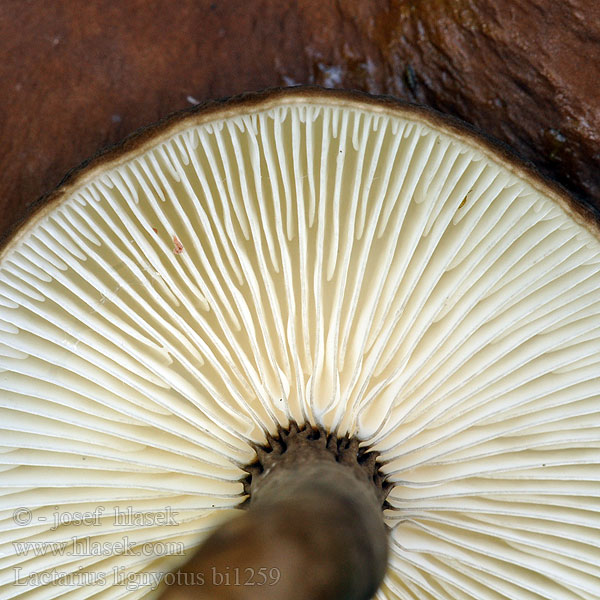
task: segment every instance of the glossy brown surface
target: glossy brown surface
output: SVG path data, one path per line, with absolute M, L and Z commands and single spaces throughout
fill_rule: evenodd
M 344 2 L 251 0 L 165 0 L 77 1 L 6 0 L 0 4 L 0 138 L 0 233 L 24 215 L 26 207 L 54 188 L 70 168 L 140 127 L 199 101 L 273 86 L 314 83 L 330 87 L 348 87 L 415 100 L 463 118 L 504 141 L 600 211 L 600 5 L 594 0 L 531 0 L 525 4 L 517 0 L 432 0 L 425 2 L 348 0 Z

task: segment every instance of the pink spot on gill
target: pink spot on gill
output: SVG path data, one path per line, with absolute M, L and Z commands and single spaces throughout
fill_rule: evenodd
M 184 249 L 183 245 L 176 235 L 173 236 L 174 247 L 173 252 L 176 254 L 181 254 L 183 253 Z

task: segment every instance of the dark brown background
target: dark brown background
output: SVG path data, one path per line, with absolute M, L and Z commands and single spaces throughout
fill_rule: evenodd
M 356 88 L 424 103 L 467 120 L 510 145 L 600 213 L 600 3 L 596 0 L 389 0 L 1 0 L 0 13 L 0 234 L 25 214 L 26 207 L 53 188 L 70 168 L 136 129 L 195 102 L 273 86 L 313 83 L 331 87 Z

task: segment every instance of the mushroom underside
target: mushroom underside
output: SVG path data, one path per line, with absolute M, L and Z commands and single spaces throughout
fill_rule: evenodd
M 392 484 L 384 517 L 390 532 L 388 572 L 376 598 L 593 599 L 600 594 L 598 489 L 600 476 L 600 243 L 597 228 L 583 222 L 556 193 L 471 136 L 410 109 L 353 102 L 336 94 L 296 95 L 292 92 L 271 102 L 181 119 L 135 148 L 82 172 L 2 250 L 0 266 L 0 535 L 3 598 L 145 598 L 160 593 L 159 580 L 243 503 L 244 467 L 255 459 L 254 447 L 292 421 L 359 438 L 363 447 L 379 452 L 380 470 Z

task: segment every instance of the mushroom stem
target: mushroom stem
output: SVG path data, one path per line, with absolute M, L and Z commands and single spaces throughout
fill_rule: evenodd
M 302 439 L 293 445 L 288 438 L 283 454 L 273 452 L 270 456 L 271 467 L 253 480 L 249 510 L 225 524 L 209 537 L 194 557 L 175 574 L 174 583 L 164 593 L 162 600 L 182 600 L 194 598 L 252 600 L 256 599 L 317 600 L 367 600 L 373 596 L 384 577 L 387 561 L 387 535 L 383 520 L 381 492 L 356 459 L 357 443 L 354 447 L 354 465 L 348 458 L 353 452 L 345 453 L 343 461 L 323 445 L 317 447 Z

